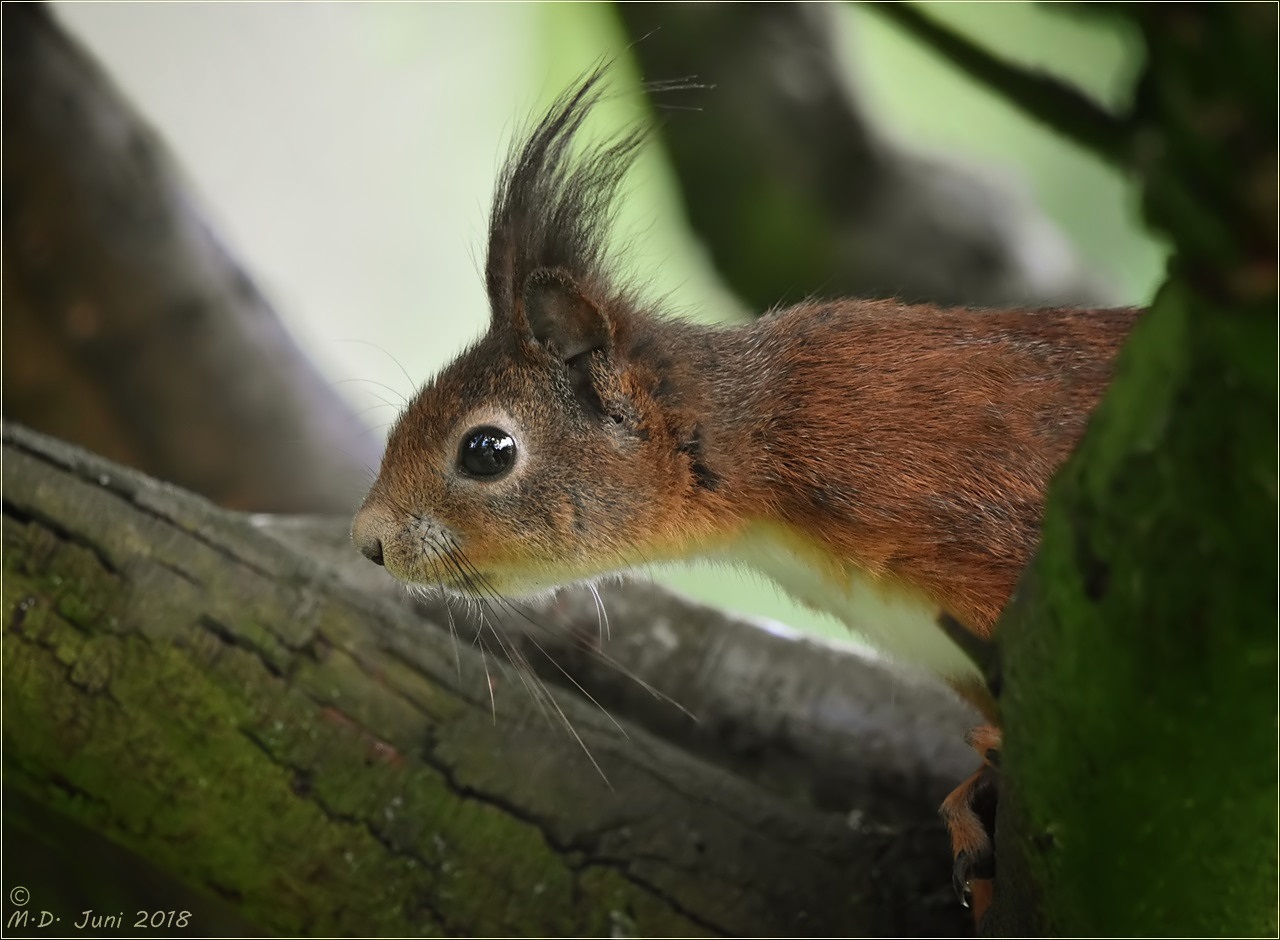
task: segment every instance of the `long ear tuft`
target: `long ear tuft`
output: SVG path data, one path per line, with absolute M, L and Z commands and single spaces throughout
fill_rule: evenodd
M 633 161 L 646 132 L 640 127 L 589 149 L 575 157 L 571 153 L 573 141 L 589 113 L 603 95 L 601 83 L 609 65 L 603 63 L 557 100 L 524 140 L 512 148 L 498 182 L 490 218 L 486 273 L 486 285 L 494 321 L 519 317 L 521 295 L 531 275 L 542 269 L 558 269 L 596 298 L 607 298 L 613 290 L 606 264 L 606 243 L 617 187 Z M 521 333 L 530 324 L 516 322 Z

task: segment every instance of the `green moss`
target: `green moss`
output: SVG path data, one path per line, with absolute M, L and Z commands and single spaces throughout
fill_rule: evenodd
M 314 610 L 314 621 L 334 639 L 334 646 L 291 653 L 265 626 L 223 613 L 183 624 L 153 585 L 172 574 L 130 568 L 131 582 L 106 569 L 94 553 L 5 517 L 4 642 L 5 781 L 56 812 L 117 842 L 188 884 L 232 898 L 242 915 L 267 930 L 287 934 L 584 934 L 609 930 L 605 910 L 638 911 L 646 933 L 692 930 L 642 887 L 614 872 L 606 881 L 576 871 L 583 861 L 553 844 L 539 826 L 452 784 L 444 773 L 424 761 L 442 716 L 458 715 L 464 707 L 405 669 L 371 686 L 351 624 L 333 609 Z M 248 582 L 237 584 L 237 600 L 253 610 L 259 588 Z M 132 610 L 133 622 L 103 615 L 104 610 Z M 261 590 L 263 616 L 270 614 L 269 590 Z M 131 605 L 144 584 L 151 595 Z
M 583 872 L 578 880 L 579 890 L 592 898 L 591 909 L 596 912 L 593 921 L 585 925 L 587 934 L 597 936 L 631 937 L 642 936 L 705 936 L 706 931 L 652 898 L 637 897 L 628 887 L 629 883 L 620 873 L 610 868 L 594 867 Z
M 1216 314 L 1187 292 L 1172 287 L 1163 293 L 1131 346 L 1132 353 L 1071 468 L 1057 482 L 1046 520 L 1037 577 L 1038 600 L 1010 623 L 1005 639 L 1010 671 L 1006 697 L 1006 766 L 1027 814 L 1029 851 L 1044 891 L 1047 929 L 1060 934 L 1269 934 L 1277 929 L 1276 645 L 1274 588 L 1275 443 L 1257 445 L 1275 426 L 1274 395 L 1252 384 L 1214 337 L 1251 329 L 1261 344 L 1274 335 L 1274 322 L 1235 320 L 1235 331 L 1193 329 Z
M 1147 219 L 1166 229 L 1176 245 L 1169 280 L 1129 342 L 1116 379 L 1079 449 L 1051 489 L 1040 556 L 1029 585 L 1001 633 L 1006 665 L 1005 727 L 1008 798 L 1001 807 L 1022 835 L 1016 851 L 1032 868 L 1047 931 L 1064 934 L 1275 935 L 1277 931 L 1277 649 L 1276 636 L 1277 398 L 1275 244 L 1275 112 L 1274 63 L 1274 11 L 1246 5 L 1162 17 L 1135 6 L 1129 13 L 1144 32 L 1150 60 L 1134 110 Z

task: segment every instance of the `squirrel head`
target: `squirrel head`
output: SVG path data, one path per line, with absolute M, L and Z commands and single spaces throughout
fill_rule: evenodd
M 608 271 L 606 241 L 615 193 L 644 136 L 637 130 L 570 158 L 572 141 L 600 94 L 601 68 L 559 99 L 510 156 L 500 177 L 490 219 L 485 279 L 492 316 L 488 332 L 423 388 L 391 430 L 379 475 L 353 522 L 353 539 L 363 553 L 402 580 L 467 593 L 525 594 L 675 554 L 698 534 L 690 529 L 718 482 L 687 441 L 697 442 L 696 420 L 679 375 L 695 366 L 670 354 L 672 324 L 661 322 Z

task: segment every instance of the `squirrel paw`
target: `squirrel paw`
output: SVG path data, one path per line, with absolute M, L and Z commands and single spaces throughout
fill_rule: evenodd
M 966 741 L 983 756 L 984 765 L 957 787 L 943 802 L 940 813 L 950 833 L 953 853 L 953 884 L 962 903 L 973 911 L 975 923 L 980 923 L 992 901 L 995 864 L 993 843 L 1000 757 L 1000 730 L 991 726 L 983 726 L 972 730 L 966 736 Z

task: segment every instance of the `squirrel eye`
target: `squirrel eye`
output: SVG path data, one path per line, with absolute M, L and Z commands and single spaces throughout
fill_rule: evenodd
M 502 429 L 491 426 L 481 426 L 470 430 L 464 434 L 459 449 L 457 461 L 458 467 L 467 475 L 478 478 L 492 478 L 504 474 L 513 466 L 516 456 L 516 444 L 512 436 Z

